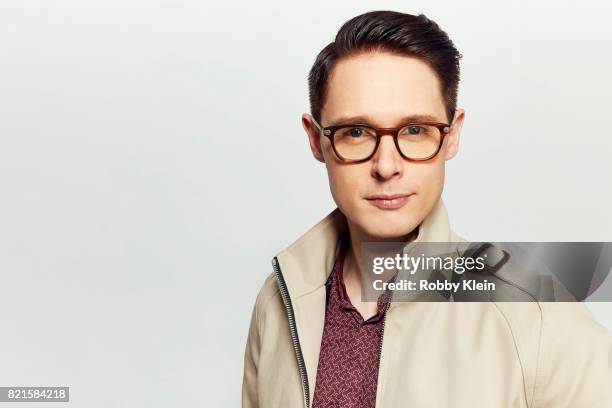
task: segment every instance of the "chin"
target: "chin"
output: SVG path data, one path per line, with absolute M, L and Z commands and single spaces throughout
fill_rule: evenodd
M 407 213 L 404 211 L 396 211 L 378 210 L 373 213 L 371 213 L 364 217 L 360 225 L 364 232 L 370 237 L 377 240 L 398 241 L 402 241 L 419 226 L 420 220 L 412 213 Z

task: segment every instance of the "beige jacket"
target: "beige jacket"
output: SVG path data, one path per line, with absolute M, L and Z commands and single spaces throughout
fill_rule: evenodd
M 583 303 L 393 302 L 387 311 L 379 369 L 376 407 L 485 407 L 489 408 L 516 407 L 572 407 L 581 408 L 612 407 L 612 335 L 595 321 Z M 346 218 L 337 208 L 290 246 L 278 254 L 273 261 L 274 272 L 267 277 L 257 297 L 252 315 L 245 354 L 242 399 L 243 407 L 280 408 L 309 407 L 313 399 L 325 312 L 325 282 L 333 266 L 338 238 L 346 227 Z M 441 200 L 421 225 L 416 241 L 464 241 L 450 229 L 446 210 Z

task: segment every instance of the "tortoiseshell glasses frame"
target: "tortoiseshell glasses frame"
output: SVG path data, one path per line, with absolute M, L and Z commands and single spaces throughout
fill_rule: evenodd
M 345 124 L 323 127 L 312 117 L 312 122 L 321 133 L 330 140 L 334 153 L 342 163 L 358 163 L 367 161 L 376 153 L 382 136 L 387 135 L 393 136 L 395 146 L 401 157 L 407 160 L 417 162 L 430 160 L 438 154 L 443 144 L 445 137 L 450 133 L 451 125 L 439 122 L 415 122 L 407 123 L 395 128 L 377 128 L 365 123 Z M 411 132 L 418 128 L 418 133 Z M 358 130 L 357 134 L 353 133 L 347 133 Z

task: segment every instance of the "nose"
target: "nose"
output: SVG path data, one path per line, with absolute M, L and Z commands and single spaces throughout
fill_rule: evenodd
M 372 176 L 379 180 L 387 180 L 397 176 L 401 176 L 403 160 L 396 148 L 392 135 L 383 135 L 380 140 L 378 148 L 375 154 L 372 158 Z

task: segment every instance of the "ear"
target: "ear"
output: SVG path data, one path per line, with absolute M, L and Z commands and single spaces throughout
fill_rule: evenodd
M 446 138 L 445 160 L 449 160 L 453 158 L 457 154 L 459 147 L 460 135 L 465 115 L 465 111 L 462 109 L 456 109 L 452 124 L 451 125 L 451 129 Z
M 302 125 L 308 137 L 311 150 L 314 158 L 319 161 L 324 163 L 325 162 L 322 150 L 321 143 L 321 133 L 317 127 L 313 123 L 313 118 L 310 114 L 304 113 L 302 116 Z

